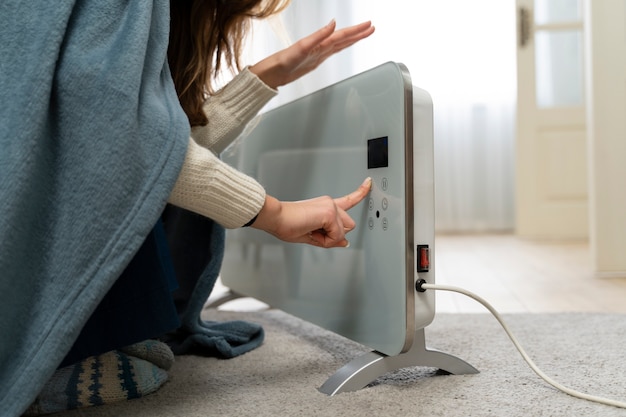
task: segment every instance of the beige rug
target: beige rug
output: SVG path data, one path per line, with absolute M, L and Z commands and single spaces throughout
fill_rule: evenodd
M 240 357 L 228 360 L 187 356 L 179 358 L 170 373 L 170 380 L 159 392 L 137 400 L 59 414 L 64 417 L 87 416 L 203 417 L 208 416 L 398 416 L 626 416 L 626 410 L 579 400 L 556 390 L 535 375 L 523 360 L 495 319 L 489 314 L 438 314 L 433 324 L 426 329 L 427 346 L 461 357 L 482 372 L 472 375 L 440 375 L 432 368 L 406 368 L 379 378 L 373 385 L 356 392 L 328 396 L 317 391 L 327 378 L 351 359 L 369 349 L 277 310 L 258 312 L 230 312 L 206 310 L 206 318 L 212 320 L 242 319 L 263 324 L 267 338 L 261 347 Z M 506 321 L 529 354 L 543 371 L 563 385 L 588 393 L 626 401 L 626 316 L 597 314 L 504 315 Z

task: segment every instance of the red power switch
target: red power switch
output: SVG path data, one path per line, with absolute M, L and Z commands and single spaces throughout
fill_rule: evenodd
M 429 270 L 430 264 L 429 245 L 417 245 L 417 272 L 428 272 Z

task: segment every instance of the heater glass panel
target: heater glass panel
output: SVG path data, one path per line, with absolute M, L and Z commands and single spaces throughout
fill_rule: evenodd
M 240 139 L 222 155 L 224 160 L 257 179 L 270 194 L 282 200 L 301 200 L 323 195 L 338 197 L 351 193 L 369 175 L 373 180 L 372 190 L 365 200 L 348 212 L 358 225 L 348 236 L 350 248 L 323 249 L 303 244 L 288 244 L 257 230 L 246 228 L 228 231 L 226 251 L 221 276 L 225 285 L 238 293 L 252 297 L 386 354 L 395 355 L 410 347 L 415 329 L 414 319 L 415 303 L 413 284 L 415 280 L 412 178 L 412 86 L 407 72 L 396 63 L 387 63 L 261 115 L 249 126 Z

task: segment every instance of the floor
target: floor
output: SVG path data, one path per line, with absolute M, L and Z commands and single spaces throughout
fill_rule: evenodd
M 442 235 L 436 237 L 437 253 L 435 262 L 437 283 L 458 286 L 477 294 L 486 300 L 502 313 L 528 312 L 533 313 L 558 312 L 603 312 L 626 313 L 626 279 L 600 279 L 594 277 L 589 247 L 586 242 L 557 242 L 528 240 L 509 234 L 503 235 Z M 465 296 L 441 291 L 437 299 L 437 312 L 485 312 L 484 306 Z
M 488 235 L 437 235 L 435 253 L 436 283 L 460 287 L 479 295 L 501 313 L 589 312 L 626 313 L 626 279 L 594 279 L 589 248 L 587 242 L 551 242 L 527 240 L 510 234 Z M 460 313 L 479 313 L 486 312 L 485 308 L 473 299 L 460 294 L 440 291 L 436 296 L 436 312 Z M 253 299 L 246 298 L 225 303 L 221 308 L 232 310 L 255 310 L 267 308 L 265 304 Z M 229 290 L 218 283 L 211 299 L 217 298 Z

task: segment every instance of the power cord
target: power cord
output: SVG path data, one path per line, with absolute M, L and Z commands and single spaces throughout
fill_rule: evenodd
M 567 387 L 555 381 L 544 373 L 532 360 L 521 346 L 517 339 L 513 334 L 499 313 L 485 300 L 481 297 L 467 290 L 458 287 L 443 285 L 429 284 L 423 280 L 419 280 L 416 284 L 416 289 L 421 292 L 431 289 L 434 290 L 456 292 L 467 296 L 477 301 L 487 308 L 498 321 L 501 325 L 521 355 L 533 371 L 546 382 L 559 390 L 574 397 L 598 403 L 622 408 L 626 408 L 626 403 L 620 401 L 609 399 L 580 392 Z

